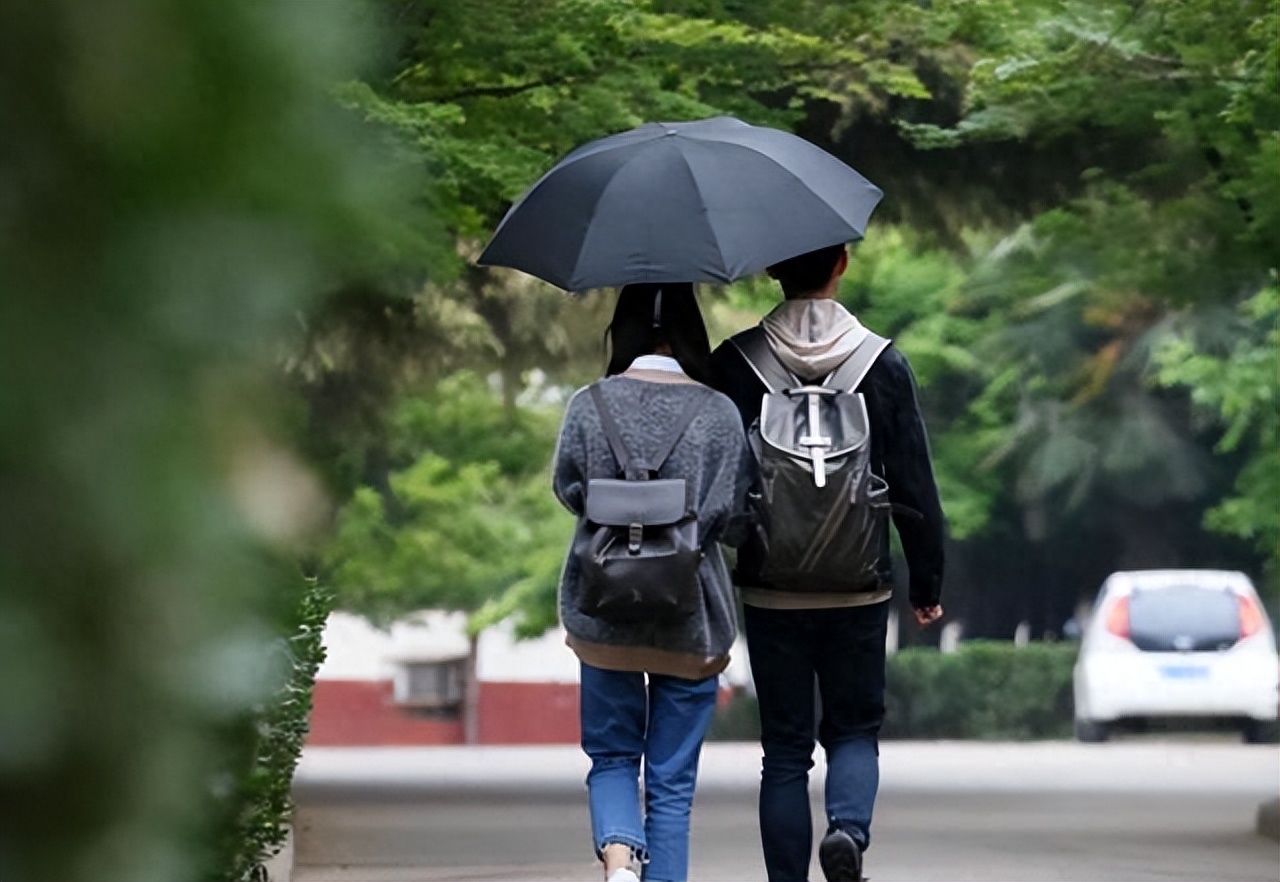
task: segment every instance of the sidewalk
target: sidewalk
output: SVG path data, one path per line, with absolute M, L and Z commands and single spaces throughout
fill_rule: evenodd
M 1274 842 L 1254 833 L 1256 806 L 1276 793 L 1280 756 L 1274 749 L 1210 741 L 1133 741 L 1092 746 L 1067 743 L 888 742 L 882 746 L 880 799 L 868 873 L 878 882 L 1011 882 L 1216 880 L 1220 882 L 1250 882 L 1275 876 Z M 598 879 L 599 869 L 590 854 L 585 783 L 588 762 L 575 745 L 556 746 L 307 749 L 296 777 L 297 845 L 293 882 L 567 882 Z M 694 812 L 691 877 L 702 882 L 741 882 L 764 877 L 755 823 L 760 751 L 755 743 L 715 743 L 704 749 Z M 811 791 L 815 826 L 822 826 L 822 760 L 816 758 Z
M 1123 792 L 1131 789 L 1135 770 L 1143 771 L 1143 789 L 1168 792 L 1258 795 L 1259 801 L 1275 790 L 1280 754 L 1264 747 L 1244 748 L 1226 741 L 1138 741 L 1086 746 L 1069 742 L 935 742 L 889 741 L 881 744 L 881 789 L 902 791 L 975 790 L 984 791 Z M 295 776 L 295 787 L 305 790 L 340 788 L 408 789 L 420 792 L 583 793 L 589 762 L 578 747 L 570 745 L 307 748 Z M 758 786 L 761 751 L 755 742 L 708 743 L 703 750 L 698 779 L 698 793 L 754 793 Z M 813 780 L 820 783 L 825 766 L 820 749 L 815 756 Z

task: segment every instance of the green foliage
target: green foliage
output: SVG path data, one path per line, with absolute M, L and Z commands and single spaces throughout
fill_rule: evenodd
M 509 202 L 559 158 L 583 142 L 654 119 L 690 119 L 732 110 L 775 121 L 782 118 L 750 98 L 750 93 L 776 89 L 787 79 L 786 64 L 802 64 L 823 49 L 817 38 L 782 30 L 758 30 L 736 23 L 654 12 L 648 4 L 621 0 L 509 0 L 481 5 L 422 0 L 394 5 L 401 49 L 388 76 L 344 89 L 343 98 L 375 120 L 405 134 L 435 174 L 444 217 L 453 231 L 462 237 L 487 235 Z
M 1074 644 L 1034 643 L 1019 647 L 1007 642 L 975 641 L 963 643 L 955 653 L 944 654 L 932 649 L 904 649 L 889 658 L 886 674 L 886 719 L 882 735 L 887 738 L 1020 740 L 1069 736 L 1072 722 L 1072 669 L 1078 647 Z
M 1156 511 L 1202 510 L 1224 493 L 1223 471 L 1267 497 L 1275 453 L 1274 433 L 1251 436 L 1247 461 L 1233 452 L 1230 431 L 1214 453 L 1189 415 L 1185 388 L 1215 381 L 1190 351 L 1213 340 L 1219 316 L 1272 284 L 1280 229 L 1274 205 L 1280 200 L 1277 147 L 1280 142 L 1280 92 L 1276 91 L 1277 8 L 1270 0 L 1237 4 L 1226 12 L 1206 2 L 973 4 L 968 37 L 978 54 L 965 77 L 964 117 L 953 126 L 904 125 L 937 162 L 976 144 L 1022 142 L 1048 154 L 1053 145 L 1090 139 L 1092 165 L 1078 165 L 1075 192 L 1044 192 L 1039 213 L 975 258 L 943 324 L 958 315 L 981 333 L 971 341 L 981 367 L 968 387 L 966 412 L 937 444 L 944 492 L 951 492 L 950 446 L 967 449 L 959 475 L 996 475 L 996 507 L 1019 513 L 1011 533 L 1052 548 L 1094 524 L 1119 537 L 1130 564 L 1197 563 L 1217 552 L 1151 536 L 1141 526 Z M 1274 504 L 1259 510 L 1239 491 L 1207 515 L 1212 529 L 1257 540 L 1260 554 L 1274 557 Z M 1261 402 L 1273 397 L 1276 380 L 1263 369 L 1238 379 L 1256 383 Z M 1189 396 L 1232 422 L 1214 391 L 1194 389 Z M 1162 343 L 1173 324 L 1199 329 L 1179 344 Z M 1266 360 L 1256 332 L 1242 346 Z M 998 39 L 992 25 L 1009 12 Z
M 982 388 L 988 366 L 977 355 L 983 341 L 991 332 L 991 319 L 965 314 L 962 293 L 972 259 L 928 246 L 906 229 L 888 227 L 855 247 L 848 272 L 843 280 L 838 298 L 869 327 L 891 338 L 910 360 L 920 386 L 934 453 L 934 464 L 950 533 L 956 539 L 968 538 L 984 528 L 1000 488 L 993 471 L 981 467 L 992 432 L 979 415 L 956 406 L 966 393 Z
M 521 634 L 538 634 L 555 621 L 554 600 L 560 564 L 573 524 L 551 495 L 548 469 L 556 434 L 558 412 L 544 407 L 519 407 L 508 411 L 499 397 L 472 374 L 461 374 L 440 383 L 426 396 L 405 401 L 395 416 L 396 450 L 404 466 L 392 470 L 386 488 L 361 487 L 339 513 L 337 533 L 325 554 L 341 605 L 383 621 L 427 606 L 482 612 L 472 625 L 477 628 L 516 613 Z
M 718 702 L 707 734 L 706 739 L 713 742 L 728 741 L 744 741 L 759 742 L 761 729 L 759 716 L 758 701 L 753 695 L 743 691 L 735 691 L 727 701 Z
M 282 687 L 253 709 L 254 737 L 248 756 L 249 767 L 238 772 L 235 785 L 222 808 L 225 831 L 219 851 L 226 863 L 216 868 L 210 878 L 232 882 L 250 879 L 266 859 L 278 851 L 285 841 L 293 806 L 291 795 L 293 776 L 308 730 L 315 676 L 325 655 L 321 637 L 334 597 L 315 580 L 309 580 L 300 602 L 287 605 L 288 620 L 278 624 L 280 633 L 292 636 L 278 638 L 277 647 L 290 674 Z
M 944 654 L 930 648 L 908 648 L 886 658 L 886 716 L 881 734 L 884 739 L 949 739 L 1022 740 L 1067 738 L 1072 734 L 1072 672 L 1078 645 L 1065 643 L 1033 643 L 1020 647 L 1007 642 L 974 641 L 962 643 L 956 652 Z M 756 740 L 759 736 L 758 704 L 753 696 L 742 692 L 717 709 L 708 740 Z
M 360 47 L 341 5 L 221 0 L 160 4 L 42 0 L 0 4 L 0 92 L 5 134 L 0 144 L 0 352 L 6 381 L 0 388 L 0 670 L 0 875 L 7 879 L 108 882 L 230 877 L 259 857 L 279 827 L 282 783 L 297 749 L 300 707 L 276 703 L 301 701 L 310 661 L 291 674 L 278 646 L 294 636 L 304 598 L 295 559 L 326 505 L 317 485 L 284 439 L 273 349 L 322 288 L 344 271 L 365 222 L 385 208 L 361 169 L 353 135 L 328 96 L 329 85 L 352 74 L 347 62 Z M 257 765 L 272 768 L 270 788 L 243 776 Z M 253 829 L 248 839 L 221 835 L 237 818 Z
M 1244 453 L 1245 460 L 1236 476 L 1233 492 L 1205 514 L 1206 527 L 1251 541 L 1270 562 L 1272 587 L 1280 571 L 1280 471 L 1280 290 L 1273 284 L 1240 305 L 1227 342 L 1214 347 L 1211 340 L 1197 343 L 1195 331 L 1205 326 L 1200 322 L 1166 338 L 1156 352 L 1159 383 L 1190 387 L 1192 401 L 1223 429 L 1215 448 L 1224 453 Z

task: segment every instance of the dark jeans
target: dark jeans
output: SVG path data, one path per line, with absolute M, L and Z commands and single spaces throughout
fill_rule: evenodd
M 762 731 L 763 763 L 759 810 L 762 845 L 769 882 L 806 882 L 812 849 L 812 835 L 808 783 L 816 737 L 826 753 L 825 805 L 829 830 L 842 828 L 865 848 L 869 844 L 871 816 L 878 785 L 878 734 L 884 715 L 885 645 L 889 602 L 867 606 L 824 609 L 779 610 L 745 606 L 745 626 L 752 673 L 758 695 Z M 821 705 L 821 722 L 816 724 L 815 680 Z

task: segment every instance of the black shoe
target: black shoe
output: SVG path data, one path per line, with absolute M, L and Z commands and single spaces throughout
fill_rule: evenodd
M 853 838 L 844 830 L 836 829 L 826 835 L 819 846 L 819 861 L 827 882 L 862 882 L 862 851 Z

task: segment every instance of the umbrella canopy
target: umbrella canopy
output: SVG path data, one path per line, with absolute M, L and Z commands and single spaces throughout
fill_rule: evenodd
M 769 265 L 811 250 L 860 239 L 870 215 L 884 194 L 848 165 L 804 139 L 776 129 L 753 126 L 728 116 L 691 122 L 651 123 L 580 146 L 536 182 L 507 213 L 477 263 L 519 269 L 571 292 L 643 282 L 727 282 L 760 272 Z

